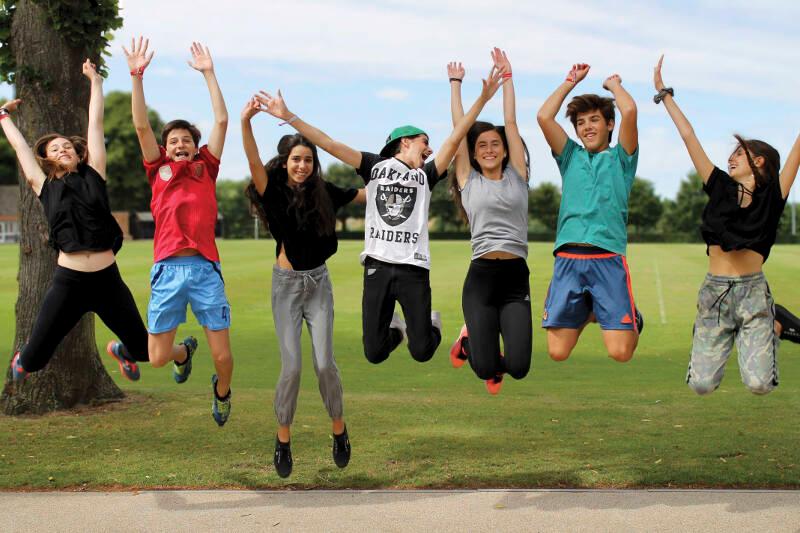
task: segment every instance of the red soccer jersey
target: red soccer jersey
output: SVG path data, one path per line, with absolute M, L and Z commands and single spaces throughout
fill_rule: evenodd
M 200 148 L 198 157 L 191 161 L 173 161 L 167 158 L 165 148 L 160 146 L 161 157 L 153 162 L 143 162 L 152 191 L 151 210 L 155 224 L 154 247 L 154 261 L 158 262 L 184 249 L 195 249 L 203 256 L 212 261 L 220 261 L 215 242 L 215 227 L 217 216 L 216 183 L 220 161 L 204 146 Z

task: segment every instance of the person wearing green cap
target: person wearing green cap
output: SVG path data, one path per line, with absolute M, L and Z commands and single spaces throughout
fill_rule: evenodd
M 441 340 L 442 323 L 438 312 L 431 312 L 430 259 L 427 228 L 429 203 L 433 186 L 444 178 L 459 144 L 485 105 L 498 90 L 505 69 L 493 67 L 483 85 L 481 93 L 464 117 L 456 123 L 451 134 L 442 144 L 434 159 L 425 163 L 432 153 L 428 136 L 422 129 L 412 126 L 402 126 L 392 130 L 379 154 L 358 151 L 334 139 L 289 111 L 279 90 L 276 97 L 262 91 L 257 97 L 266 112 L 284 121 L 317 146 L 346 164 L 355 168 L 366 184 L 367 198 L 365 225 L 365 247 L 359 258 L 365 268 L 362 307 L 363 340 L 366 359 L 376 364 L 385 360 L 407 335 L 409 352 L 419 363 L 431 359 Z M 402 306 L 405 322 L 394 311 L 396 301 Z

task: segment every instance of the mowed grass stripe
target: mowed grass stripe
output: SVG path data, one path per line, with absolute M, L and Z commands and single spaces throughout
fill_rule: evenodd
M 143 366 L 141 382 L 126 382 L 107 356 L 106 366 L 130 398 L 118 405 L 35 418 L 0 418 L 0 488 L 130 487 L 361 488 L 398 487 L 633 487 L 637 486 L 800 487 L 799 413 L 800 351 L 795 344 L 782 343 L 779 361 L 781 384 L 770 396 L 754 397 L 741 384 L 734 352 L 721 388 L 708 397 L 697 397 L 685 384 L 696 295 L 708 264 L 703 244 L 631 244 L 628 256 L 637 304 L 645 316 L 646 328 L 635 358 L 628 364 L 615 363 L 604 354 L 598 327 L 588 327 L 572 357 L 562 364 L 549 361 L 540 324 L 543 300 L 553 270 L 550 244 L 531 243 L 530 258 L 535 356 L 531 374 L 522 381 L 507 380 L 500 395 L 492 398 L 467 366 L 455 371 L 449 364 L 446 351 L 461 325 L 461 291 L 470 256 L 469 242 L 432 242 L 433 307 L 442 311 L 446 337 L 431 363 L 416 364 L 402 346 L 383 365 L 371 365 L 364 359 L 361 342 L 362 269 L 358 263 L 361 242 L 341 241 L 339 253 L 329 262 L 336 302 L 335 351 L 345 390 L 346 418 L 353 445 L 353 461 L 344 471 L 335 467 L 330 456 L 329 422 L 320 398 L 310 358 L 310 346 L 304 333 L 304 374 L 293 433 L 294 471 L 288 481 L 278 478 L 271 465 L 275 426 L 272 401 L 280 366 L 269 298 L 274 241 L 219 241 L 227 289 L 233 308 L 234 391 L 232 417 L 224 429 L 217 428 L 210 416 L 210 357 L 202 341 L 191 380 L 178 387 L 168 370 Z M 798 246 L 776 246 L 765 268 L 775 300 L 791 308 L 800 307 L 800 289 L 796 282 Z M 18 247 L 2 246 L 0 250 L 0 342 L 10 352 L 13 335 Z M 152 251 L 150 242 L 127 243 L 117 259 L 142 313 L 146 312 Z M 659 269 L 668 324 L 661 324 L 655 265 Z M 191 315 L 178 335 L 203 334 Z M 97 339 L 100 352 L 111 334 L 98 320 Z

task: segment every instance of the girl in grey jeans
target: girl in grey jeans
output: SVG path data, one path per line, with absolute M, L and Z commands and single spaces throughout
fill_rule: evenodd
M 316 147 L 300 134 L 283 136 L 278 145 L 278 155 L 262 166 L 250 121 L 262 108 L 254 97 L 246 105 L 241 116 L 243 142 L 252 177 L 247 193 L 260 218 L 269 228 L 276 242 L 276 262 L 273 269 L 272 288 L 272 304 L 273 316 L 280 347 L 282 368 L 276 391 L 274 407 L 279 426 L 275 444 L 274 466 L 282 478 L 291 474 L 290 427 L 293 421 L 300 384 L 302 323 L 306 322 L 312 342 L 312 359 L 323 401 L 333 424 L 333 457 L 337 467 L 344 468 L 348 464 L 351 450 L 343 415 L 342 386 L 333 353 L 333 293 L 325 261 L 336 252 L 335 214 L 338 209 L 354 200 L 360 203 L 365 201 L 364 189 L 343 189 L 323 180 Z

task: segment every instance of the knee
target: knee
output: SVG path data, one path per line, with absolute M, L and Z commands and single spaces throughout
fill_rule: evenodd
M 371 347 L 365 346 L 364 353 L 366 358 L 370 363 L 374 364 L 378 364 L 386 360 L 389 356 L 389 351 L 385 349 L 378 349 Z
M 470 360 L 470 364 L 473 370 L 477 377 L 483 380 L 487 380 L 495 377 L 497 373 L 495 365 L 484 362 L 471 358 Z
M 513 378 L 518 380 L 524 378 L 529 373 L 530 369 L 530 361 L 525 361 L 513 363 L 509 363 L 509 361 L 506 361 L 506 373 Z
M 419 362 L 426 362 L 430 360 L 433 356 L 435 352 L 435 346 L 432 350 L 430 347 L 420 348 L 415 346 L 409 345 L 409 351 L 413 359 Z
M 634 351 L 634 347 L 619 346 L 621 347 L 613 347 L 608 350 L 609 357 L 613 359 L 618 362 L 624 363 L 629 361 L 633 357 Z
M 155 368 L 159 368 L 164 366 L 173 360 L 171 346 L 169 350 L 160 350 L 152 347 L 149 351 L 149 359 L 151 366 Z
M 299 382 L 301 377 L 301 366 L 293 364 L 288 365 L 284 364 L 281 369 L 280 377 L 280 381 L 285 383 L 290 382 Z
M 709 379 L 701 379 L 697 380 L 691 380 L 687 382 L 689 386 L 693 391 L 699 395 L 706 395 L 711 393 L 719 387 L 719 383 L 713 380 Z
M 571 353 L 571 349 L 560 347 L 556 347 L 550 346 L 548 348 L 548 352 L 551 359 L 558 362 L 565 361 L 569 357 Z
M 751 393 L 758 395 L 764 395 L 769 393 L 776 387 L 777 383 L 773 380 L 765 380 L 752 377 L 744 381 L 745 385 Z

